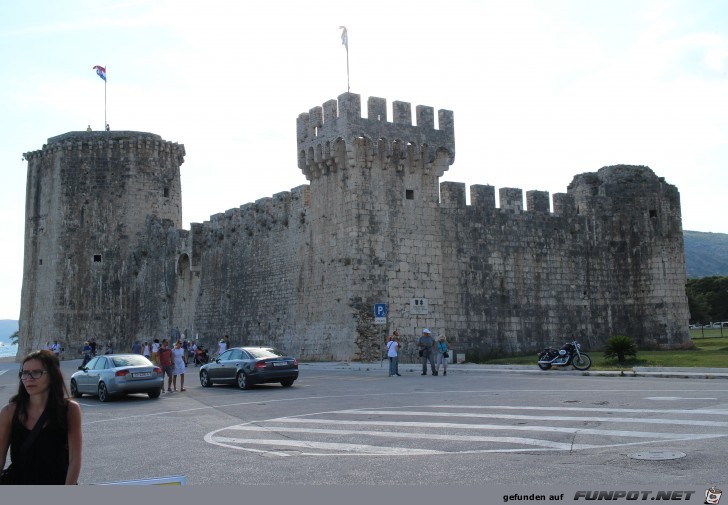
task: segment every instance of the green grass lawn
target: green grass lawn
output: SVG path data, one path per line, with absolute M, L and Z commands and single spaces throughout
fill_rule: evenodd
M 619 364 L 613 359 L 605 359 L 602 351 L 595 351 L 591 350 L 585 351 L 592 358 L 592 370 L 615 370 L 630 369 L 634 367 L 695 367 L 728 368 L 728 336 L 724 337 L 716 336 L 707 337 L 708 332 L 714 330 L 706 330 L 706 338 L 693 338 L 696 348 L 692 350 L 656 351 L 639 350 L 636 358 L 628 358 L 624 364 Z M 488 364 L 524 364 L 536 366 L 537 357 L 535 353 L 525 356 L 520 356 L 487 360 L 482 363 Z M 721 330 L 715 330 L 719 336 Z

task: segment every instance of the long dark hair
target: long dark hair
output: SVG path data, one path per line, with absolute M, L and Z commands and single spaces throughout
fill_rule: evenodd
M 26 355 L 22 362 L 20 370 L 22 373 L 22 367 L 28 360 L 37 360 L 41 362 L 44 368 L 49 373 L 49 382 L 48 397 L 46 408 L 49 423 L 54 424 L 66 429 L 67 405 L 68 391 L 60 367 L 60 363 L 58 358 L 52 351 L 46 350 L 39 350 Z M 21 422 L 25 422 L 27 418 L 27 411 L 29 403 L 29 396 L 22 382 L 20 380 L 17 394 L 10 398 L 10 402 L 15 403 L 16 414 Z

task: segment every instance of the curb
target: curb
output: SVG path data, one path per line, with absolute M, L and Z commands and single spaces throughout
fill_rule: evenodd
M 498 365 L 450 364 L 447 369 L 461 373 L 502 373 L 578 375 L 589 376 L 624 377 L 686 378 L 705 379 L 728 379 L 728 368 L 698 368 L 636 367 L 620 371 L 608 370 L 596 370 L 580 371 L 569 368 L 555 368 L 545 371 L 540 370 L 536 365 Z M 299 363 L 299 370 L 311 369 L 352 371 L 367 372 L 386 372 L 387 364 L 382 360 L 381 364 L 376 362 L 313 362 Z M 419 372 L 421 364 L 404 363 L 399 367 L 409 372 Z

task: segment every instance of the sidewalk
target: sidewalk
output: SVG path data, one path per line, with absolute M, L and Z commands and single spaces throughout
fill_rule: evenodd
M 579 371 L 569 367 L 564 368 L 556 367 L 542 372 L 534 362 L 534 365 L 491 365 L 469 364 L 448 364 L 448 370 L 459 373 L 510 373 L 533 374 L 555 374 L 601 376 L 624 377 L 656 377 L 675 378 L 728 379 L 728 368 L 696 368 L 636 367 L 619 371 L 601 371 L 597 370 Z M 371 372 L 388 372 L 388 362 L 384 359 L 381 363 L 375 362 L 299 362 L 299 371 L 322 369 L 348 371 Z M 421 363 L 399 363 L 400 371 L 421 373 Z
M 546 371 L 540 370 L 534 361 L 534 365 L 491 365 L 469 364 L 448 364 L 448 370 L 457 373 L 508 373 L 531 374 L 551 374 L 620 377 L 651 377 L 674 378 L 719 379 L 728 379 L 728 368 L 654 367 L 636 367 L 619 371 L 603 371 L 597 370 L 579 371 L 569 367 L 565 368 L 555 367 Z M 310 370 L 338 370 L 351 372 L 374 373 L 381 373 L 386 375 L 388 371 L 388 363 L 386 359 L 379 362 L 299 362 L 299 370 L 303 372 Z M 69 377 L 81 363 L 81 359 L 61 361 L 62 371 Z M 421 363 L 399 363 L 400 373 L 421 373 Z M 0 363 L 14 363 L 14 358 L 2 358 Z M 188 374 L 197 368 L 189 367 Z

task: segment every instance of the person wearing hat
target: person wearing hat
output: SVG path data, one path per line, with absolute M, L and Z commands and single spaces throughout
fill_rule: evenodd
M 422 358 L 422 375 L 427 375 L 427 363 L 429 361 L 433 377 L 438 375 L 435 365 L 434 357 L 435 341 L 429 329 L 425 328 L 422 335 L 419 339 L 418 344 L 420 355 Z
M 389 337 L 386 345 L 387 349 L 387 355 L 389 359 L 389 376 L 401 376 L 398 372 L 398 360 L 399 338 L 399 334 L 397 330 L 395 330 L 392 336 Z
M 439 372 L 440 367 L 441 363 L 443 367 L 443 376 L 446 376 L 447 372 L 447 358 L 449 357 L 448 346 L 445 335 L 440 335 L 437 344 L 436 374 L 436 376 Z

